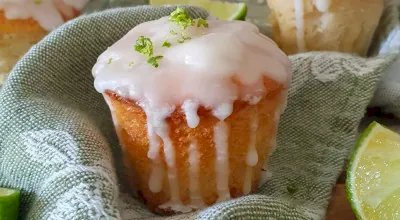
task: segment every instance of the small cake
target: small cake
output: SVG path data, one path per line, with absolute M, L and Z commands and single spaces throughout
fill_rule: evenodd
M 66 21 L 78 15 L 79 12 L 89 0 L 78 0 L 76 1 L 60 0 L 0 0 L 0 85 L 19 58 L 25 53 L 36 43 L 46 35 L 50 31 L 62 24 Z
M 383 11 L 384 4 L 384 0 L 267 0 L 269 6 L 271 10 L 271 19 L 273 30 L 273 38 L 284 51 L 288 54 L 292 54 L 310 51 L 337 51 L 357 54 L 361 56 L 366 56 L 373 37 Z
M 93 68 L 94 84 L 97 91 L 103 94 L 110 108 L 118 137 L 123 150 L 124 160 L 127 172 L 135 186 L 133 187 L 152 211 L 162 214 L 181 213 L 203 208 L 218 202 L 242 196 L 257 190 L 263 167 L 275 146 L 277 128 L 280 116 L 285 107 L 288 86 L 291 76 L 291 72 L 288 58 L 273 41 L 261 34 L 256 26 L 243 21 L 229 21 L 193 19 L 182 9 L 178 8 L 170 16 L 138 25 L 125 36 L 101 54 Z

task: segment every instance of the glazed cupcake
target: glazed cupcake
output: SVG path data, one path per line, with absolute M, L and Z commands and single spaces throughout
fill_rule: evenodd
M 373 37 L 383 11 L 384 4 L 384 0 L 267 0 L 271 13 L 270 19 L 273 27 L 273 38 L 284 51 L 288 54 L 292 54 L 310 51 L 337 51 L 357 54 L 361 56 L 366 56 Z
M 50 31 L 62 24 L 66 21 L 78 15 L 79 12 L 89 0 L 66 1 L 60 0 L 0 0 L 0 85 L 19 58 L 24 54 L 36 43 L 41 39 Z
M 218 202 L 249 194 L 257 189 L 263 167 L 269 155 L 276 145 L 275 140 L 279 118 L 285 107 L 287 90 L 291 76 L 288 58 L 273 41 L 261 34 L 256 26 L 242 21 L 228 21 L 193 19 L 182 9 L 178 9 L 169 16 L 138 25 L 125 36 L 101 54 L 93 69 L 94 82 L 96 90 L 102 93 L 111 110 L 113 121 L 123 150 L 124 160 L 128 174 L 134 182 L 137 192 L 152 211 L 163 214 L 180 213 L 200 209 Z

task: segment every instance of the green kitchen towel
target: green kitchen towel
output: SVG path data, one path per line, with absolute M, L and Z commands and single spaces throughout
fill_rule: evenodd
M 94 90 L 91 69 L 100 54 L 137 24 L 169 14 L 175 8 L 169 7 L 155 8 L 145 6 L 136 8 L 114 9 L 81 17 L 60 27 L 31 49 L 15 67 L 0 93 L 0 186 L 22 188 L 21 219 L 146 219 L 164 218 L 149 212 L 144 205 L 126 192 L 121 169 L 120 153 L 109 110 L 101 95 Z M 167 217 L 173 219 L 323 219 L 333 187 L 343 167 L 346 158 L 353 145 L 359 122 L 385 69 L 393 61 L 394 55 L 384 55 L 368 59 L 337 53 L 307 53 L 290 57 L 293 70 L 293 79 L 289 93 L 288 104 L 279 128 L 278 146 L 269 163 L 270 179 L 255 194 L 221 203 L 197 212 Z M 195 16 L 206 16 L 203 10 L 189 8 L 190 13 Z M 385 13 L 388 18 L 398 16 L 391 13 Z M 390 27 L 393 22 L 386 22 L 381 24 Z

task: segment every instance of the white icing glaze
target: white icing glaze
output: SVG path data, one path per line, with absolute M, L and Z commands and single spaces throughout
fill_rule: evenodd
M 192 39 L 182 44 L 176 43 L 175 36 L 170 34 L 170 30 L 176 27 L 165 17 L 158 20 L 147 22 L 137 26 L 100 56 L 92 71 L 95 78 L 95 88 L 101 93 L 110 90 L 125 98 L 148 104 L 149 108 L 154 110 L 163 107 L 181 106 L 186 100 L 195 100 L 202 106 L 215 110 L 215 115 L 221 119 L 227 117 L 230 106 L 235 100 L 242 100 L 265 95 L 265 90 L 262 77 L 268 77 L 286 85 L 290 76 L 289 60 L 273 41 L 259 33 L 258 28 L 249 23 L 241 21 L 228 21 L 208 20 L 209 28 L 197 28 L 191 27 L 187 29 L 188 34 Z M 147 58 L 133 49 L 139 35 L 148 37 L 153 41 L 155 55 L 162 55 L 159 68 L 155 68 L 147 63 Z M 164 40 L 169 40 L 173 45 L 168 48 L 160 46 Z M 134 62 L 133 66 L 128 64 Z
M 191 100 L 187 100 L 183 103 L 182 108 L 186 116 L 186 120 L 188 125 L 190 128 L 194 128 L 198 126 L 200 120 L 198 115 L 197 112 L 199 105 L 199 103 Z
M 216 164 L 215 162 L 216 170 L 216 181 L 218 197 L 218 202 L 226 200 L 230 198 L 229 183 L 229 162 L 228 141 L 229 131 L 228 127 L 225 122 L 221 121 L 215 125 L 214 130 L 214 140 L 216 151 Z
M 192 141 L 192 142 L 189 146 L 188 151 L 189 157 L 188 162 L 189 160 L 189 185 L 190 199 L 191 201 L 189 206 L 194 209 L 197 209 L 205 207 L 202 196 L 201 195 L 199 183 L 199 179 L 200 169 L 199 165 L 200 161 L 200 155 L 197 148 L 198 148 L 197 143 L 196 141 Z
M 304 34 L 305 36 L 304 21 L 304 4 L 303 0 L 294 0 L 295 17 L 296 31 L 296 36 L 297 42 L 298 52 L 303 52 L 306 50 L 305 41 Z
M 26 19 L 31 18 L 37 21 L 45 30 L 49 31 L 54 29 L 65 22 L 63 17 L 65 16 L 69 17 L 73 16 L 73 10 L 82 10 L 83 8 L 89 0 L 42 0 L 38 3 L 33 0 L 0 0 L 0 11 L 4 11 L 5 17 L 8 19 Z
M 250 194 L 253 175 L 253 167 L 257 165 L 258 161 L 258 155 L 256 146 L 257 136 L 258 123 L 259 123 L 258 119 L 258 115 L 257 111 L 255 111 L 252 118 L 250 126 L 249 135 L 250 136 L 248 150 L 246 157 L 246 162 L 247 166 L 246 171 L 243 187 L 243 193 L 248 194 L 249 192 Z

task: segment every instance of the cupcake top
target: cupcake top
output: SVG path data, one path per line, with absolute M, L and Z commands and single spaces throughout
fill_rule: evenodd
M 173 111 L 176 106 L 181 106 L 188 117 L 189 127 L 195 127 L 199 121 L 192 117 L 197 111 L 198 106 L 202 106 L 212 110 L 217 119 L 223 120 L 231 114 L 234 100 L 243 100 L 255 105 L 265 94 L 264 79 L 266 77 L 286 86 L 290 78 L 290 71 L 288 58 L 277 46 L 273 41 L 261 34 L 256 26 L 243 21 L 229 21 L 193 19 L 182 9 L 178 8 L 170 16 L 141 24 L 133 28 L 130 32 L 100 55 L 92 71 L 95 78 L 95 87 L 98 92 L 112 91 L 124 98 L 136 101 L 147 111 L 167 114 Z
M 0 0 L 0 11 L 4 11 L 5 17 L 10 20 L 15 19 L 26 19 L 31 18 L 38 22 L 45 30 L 49 31 L 54 29 L 59 26 L 65 22 L 64 18 L 69 17 L 73 17 L 77 10 L 82 10 L 89 0 Z

